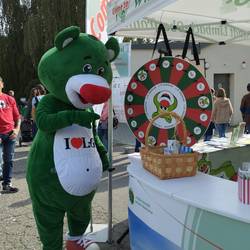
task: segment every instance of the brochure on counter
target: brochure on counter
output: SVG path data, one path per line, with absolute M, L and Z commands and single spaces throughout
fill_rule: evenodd
M 230 138 L 232 137 L 230 134 L 228 138 L 214 138 L 209 141 L 204 141 L 197 143 L 194 145 L 192 147 L 193 150 L 199 153 L 207 153 L 214 152 L 225 149 L 230 148 L 242 147 L 248 145 L 250 145 L 250 134 L 245 134 L 240 138 L 234 143 L 233 144 L 233 140 Z

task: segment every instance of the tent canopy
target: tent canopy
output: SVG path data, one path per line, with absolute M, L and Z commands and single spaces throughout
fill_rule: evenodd
M 250 45 L 250 0 L 174 0 L 113 0 L 108 3 L 107 11 L 108 21 L 108 34 L 114 33 L 118 36 L 149 38 L 155 38 L 159 23 L 163 23 L 166 29 L 168 36 L 171 40 L 183 40 L 186 30 L 191 26 L 197 40 L 201 42 L 222 43 L 237 43 L 246 45 Z

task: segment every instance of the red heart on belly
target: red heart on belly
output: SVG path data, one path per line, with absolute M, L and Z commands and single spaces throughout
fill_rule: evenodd
M 80 138 L 72 138 L 71 140 L 71 144 L 74 148 L 79 149 L 82 145 L 82 139 Z

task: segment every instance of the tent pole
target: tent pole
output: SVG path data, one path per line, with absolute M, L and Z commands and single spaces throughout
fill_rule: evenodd
M 109 101 L 109 107 L 108 126 L 108 153 L 110 164 L 108 171 L 108 243 L 112 244 L 112 180 L 113 160 L 112 156 L 113 150 L 113 114 L 112 99 L 112 95 Z

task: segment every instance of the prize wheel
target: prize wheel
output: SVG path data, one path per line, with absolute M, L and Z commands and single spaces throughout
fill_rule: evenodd
M 212 97 L 208 83 L 199 70 L 194 66 L 188 62 L 182 59 L 168 56 L 159 59 L 151 60 L 138 69 L 129 82 L 125 95 L 125 113 L 128 125 L 135 136 L 141 143 L 145 144 L 145 138 L 146 130 L 151 119 L 162 111 L 176 112 L 182 118 L 186 126 L 187 132 L 187 145 L 191 146 L 197 142 L 204 134 L 210 122 L 212 110 Z M 149 134 L 148 140 L 150 145 L 166 145 L 168 139 L 182 138 L 182 130 L 181 125 L 171 116 L 157 119 L 154 123 Z

